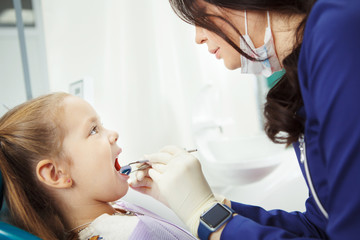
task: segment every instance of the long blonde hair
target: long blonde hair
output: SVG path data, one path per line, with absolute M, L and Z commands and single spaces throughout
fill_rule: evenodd
M 9 210 L 11 223 L 43 239 L 61 239 L 65 238 L 64 233 L 67 226 L 54 198 L 45 189 L 37 179 L 35 169 L 38 162 L 45 158 L 62 159 L 62 144 L 64 136 L 64 129 L 61 128 L 63 101 L 70 94 L 64 93 L 52 93 L 29 101 L 17 106 L 6 113 L 0 120 L 0 168 L 4 181 L 4 189 L 6 202 Z

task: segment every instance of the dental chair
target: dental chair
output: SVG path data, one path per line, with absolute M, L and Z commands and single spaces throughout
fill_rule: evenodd
M 0 171 L 0 239 L 3 240 L 25 240 L 23 239 L 30 240 L 39 240 L 41 239 L 21 229 L 4 222 L 4 216 L 6 211 L 6 207 L 3 203 L 3 198 L 4 200 L 3 193 L 3 181 L 2 176 Z

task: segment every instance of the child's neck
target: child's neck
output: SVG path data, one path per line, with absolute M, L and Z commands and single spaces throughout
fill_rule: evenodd
M 67 219 L 67 223 L 69 224 L 68 229 L 73 229 L 84 224 L 90 223 L 91 222 L 101 215 L 105 213 L 110 214 L 110 215 L 115 213 L 116 212 L 114 208 L 108 203 L 104 203 L 98 202 L 100 203 L 92 204 L 88 204 L 84 203 L 79 205 L 73 204 L 70 207 L 69 205 L 65 211 L 67 213 L 69 213 L 65 216 Z

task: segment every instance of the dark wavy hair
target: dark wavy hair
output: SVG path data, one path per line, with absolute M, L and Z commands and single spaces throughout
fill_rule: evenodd
M 213 20 L 218 19 L 225 22 L 231 26 L 239 35 L 242 39 L 240 32 L 230 20 L 222 16 L 207 14 L 204 9 L 199 5 L 199 1 L 203 1 L 224 9 L 241 10 L 270 11 L 276 12 L 290 16 L 294 14 L 305 14 L 304 18 L 298 25 L 294 36 L 296 41 L 292 51 L 289 55 L 285 57 L 282 63 L 286 72 L 269 91 L 266 98 L 267 98 L 264 109 L 264 113 L 266 120 L 265 127 L 265 131 L 268 136 L 273 142 L 290 144 L 297 141 L 299 137 L 304 131 L 304 120 L 301 116 L 297 115 L 297 112 L 303 104 L 298 78 L 298 61 L 304 30 L 308 15 L 312 7 L 316 0 L 169 0 L 171 6 L 176 14 L 184 21 L 190 24 L 198 26 L 213 32 L 222 38 L 236 50 L 241 54 L 247 58 L 254 61 L 262 60 L 253 58 L 240 49 L 237 43 L 230 39 L 221 28 L 216 25 Z

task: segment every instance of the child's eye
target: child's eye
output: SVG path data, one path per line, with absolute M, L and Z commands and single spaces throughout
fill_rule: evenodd
M 93 135 L 98 133 L 98 126 L 97 125 L 93 127 L 90 132 L 90 135 Z

